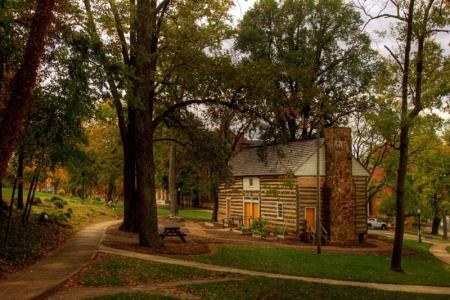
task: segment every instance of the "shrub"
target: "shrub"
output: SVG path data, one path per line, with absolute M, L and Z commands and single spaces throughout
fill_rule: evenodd
M 35 197 L 33 200 L 33 204 L 37 204 L 35 205 L 39 204 L 42 204 L 42 200 L 38 197 Z
M 286 226 L 284 225 L 282 226 L 278 226 L 276 229 L 276 233 L 279 235 L 287 235 L 288 231 Z
M 43 212 L 39 215 L 39 222 L 44 223 L 48 223 L 50 220 L 49 215 L 48 217 L 47 213 Z
M 260 235 L 262 237 L 267 237 L 269 234 L 269 230 L 265 229 L 267 228 L 262 227 L 261 228 L 255 229 L 252 230 L 252 233 Z
M 66 213 L 65 214 L 67 218 L 71 218 L 71 216 L 73 212 L 74 211 L 70 208 L 68 208 Z
M 61 198 L 57 196 L 52 196 L 50 200 L 52 202 L 59 201 L 63 202 L 65 201 Z
M 265 227 L 268 223 L 267 221 L 257 219 L 253 219 L 255 220 L 252 220 L 250 227 L 250 229 L 254 230 L 257 229 Z
M 60 208 L 60 209 L 64 208 L 64 204 L 65 206 L 64 202 L 60 201 L 54 201 L 54 204 L 56 208 Z
M 59 213 L 57 214 L 53 217 L 55 221 L 59 223 L 63 222 L 63 223 L 67 222 L 67 217 L 65 213 Z

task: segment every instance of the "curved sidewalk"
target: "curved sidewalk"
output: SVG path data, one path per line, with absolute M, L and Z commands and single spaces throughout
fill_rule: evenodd
M 85 264 L 91 260 L 98 250 L 106 228 L 121 221 L 115 220 L 88 226 L 77 233 L 57 251 L 42 259 L 33 265 L 0 281 L 0 299 L 17 300 L 31 299 L 44 296 L 52 290 L 60 285 L 77 272 Z
M 99 250 L 99 251 L 110 254 L 123 256 L 161 263 L 177 265 L 213 271 L 235 273 L 244 275 L 265 277 L 279 279 L 286 279 L 323 284 L 332 285 L 354 286 L 357 287 L 369 288 L 386 291 L 399 292 L 406 292 L 428 294 L 450 295 L 450 287 L 428 286 L 414 285 L 394 284 L 374 283 L 368 282 L 350 281 L 309 277 L 289 275 L 249 270 L 223 266 L 207 264 L 197 262 L 178 259 L 129 251 L 107 247 L 102 245 Z
M 422 241 L 423 243 L 427 243 L 432 245 L 429 249 L 430 253 L 432 254 L 438 259 L 444 263 L 450 265 L 450 253 L 445 249 L 450 246 L 450 242 L 443 240 L 440 241 L 428 239 L 423 239 Z M 372 231 L 369 233 L 373 234 L 387 237 L 392 238 L 394 238 L 394 234 L 390 232 L 380 231 Z M 404 235 L 404 239 L 415 240 L 417 239 L 417 236 L 410 234 L 405 233 Z

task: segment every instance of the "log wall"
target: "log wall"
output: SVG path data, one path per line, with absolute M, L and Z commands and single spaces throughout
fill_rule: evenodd
M 242 177 L 235 177 L 233 183 L 229 186 L 221 185 L 219 191 L 219 205 L 218 218 L 221 223 L 226 217 L 226 209 L 227 198 L 231 199 L 230 218 L 243 219 L 243 200 L 244 196 L 260 196 L 260 215 L 262 219 L 276 225 L 286 225 L 290 233 L 297 232 L 297 224 L 299 224 L 299 230 L 302 231 L 305 220 L 305 207 L 316 207 L 316 177 L 297 177 L 295 181 L 298 189 L 299 202 L 297 211 L 296 187 L 286 185 L 286 182 L 277 176 L 260 176 L 261 191 L 243 192 Z M 353 204 L 355 207 L 355 216 L 353 225 L 357 233 L 367 233 L 367 178 L 354 176 L 353 179 Z M 321 177 L 322 218 L 325 228 L 327 219 L 326 204 L 325 177 Z M 283 219 L 277 219 L 277 202 L 282 202 L 284 209 Z M 297 220 L 297 213 L 300 218 Z

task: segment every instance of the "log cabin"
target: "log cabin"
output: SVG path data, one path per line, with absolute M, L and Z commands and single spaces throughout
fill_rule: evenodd
M 320 165 L 321 225 L 327 237 L 327 242 L 335 244 L 353 244 L 363 242 L 367 234 L 367 182 L 369 173 L 352 154 L 351 132 L 350 128 L 326 128 L 324 134 L 324 138 L 320 139 L 318 151 L 316 140 L 297 141 L 283 144 L 245 148 L 236 153 L 229 162 L 233 177 L 231 184 L 219 186 L 219 200 L 218 221 L 224 223 L 237 222 L 248 225 L 254 219 L 264 220 L 276 226 L 284 226 L 291 233 L 300 234 L 309 231 L 315 231 L 316 226 L 317 182 L 317 152 L 319 153 Z

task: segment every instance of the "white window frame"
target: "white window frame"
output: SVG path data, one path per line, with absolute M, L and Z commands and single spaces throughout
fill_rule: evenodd
M 276 202 L 276 206 L 277 220 L 283 220 L 284 218 L 284 203 L 282 202 Z M 280 213 L 279 207 L 281 204 L 281 216 L 280 216 L 279 212 Z

